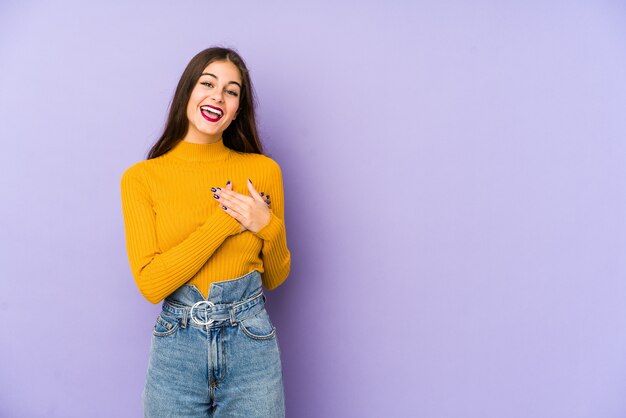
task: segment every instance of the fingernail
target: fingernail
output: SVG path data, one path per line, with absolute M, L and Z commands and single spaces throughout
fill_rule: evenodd
M 269 205 L 270 203 L 270 201 L 266 201 L 266 204 Z
M 264 196 L 264 192 L 260 192 L 260 196 Z
M 219 196 L 216 194 L 214 194 L 214 198 L 217 199 L 219 199 Z
M 212 193 L 213 192 L 216 192 L 218 190 L 215 188 L 211 188 Z
M 222 189 L 218 187 L 217 189 L 219 190 L 223 190 Z
M 251 180 L 249 178 L 248 181 L 252 184 L 253 184 Z
M 267 197 L 269 200 L 270 196 L 271 195 L 266 195 L 266 199 Z
M 226 210 L 227 210 L 227 207 L 226 206 L 222 206 L 223 209 Z
M 227 185 L 231 183 L 229 179 L 226 184 L 227 184 Z

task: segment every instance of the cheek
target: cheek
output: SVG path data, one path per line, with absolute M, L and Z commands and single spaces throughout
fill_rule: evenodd
M 193 109 L 193 107 L 189 106 L 187 108 L 186 114 L 188 119 L 191 120 L 193 119 L 195 115 L 194 115 L 195 113 Z
M 239 100 L 234 100 L 230 107 L 231 109 L 231 113 L 234 115 L 232 116 L 236 115 L 240 105 Z
M 187 107 L 187 114 L 189 118 L 195 117 L 198 106 L 200 102 L 199 99 L 198 95 L 194 92 L 193 91 L 190 97 Z

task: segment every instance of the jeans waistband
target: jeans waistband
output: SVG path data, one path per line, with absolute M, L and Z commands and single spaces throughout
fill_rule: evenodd
M 266 298 L 261 288 L 259 292 L 243 300 L 231 303 L 214 303 L 207 300 L 201 300 L 192 305 L 185 305 L 175 301 L 165 299 L 162 306 L 163 311 L 177 317 L 181 318 L 181 325 L 184 329 L 189 322 L 199 326 L 208 326 L 213 323 L 228 320 L 233 327 L 238 322 L 255 315 L 264 309 Z

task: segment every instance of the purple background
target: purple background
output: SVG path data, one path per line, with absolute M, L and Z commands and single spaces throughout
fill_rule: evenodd
M 249 64 L 258 96 L 260 126 L 267 149 L 284 171 L 288 241 L 292 254 L 292 272 L 284 285 L 268 294 L 268 310 L 276 325 L 282 349 L 288 417 L 569 418 L 626 417 L 626 77 L 626 5 L 619 1 L 552 1 L 330 2 L 205 2 L 191 1 L 74 2 L 3 1 L 0 5 L 0 97 L 2 260 L 0 264 L 0 417 L 139 417 L 152 324 L 160 307 L 144 300 L 135 286 L 127 263 L 120 199 L 120 175 L 126 167 L 142 159 L 162 129 L 168 105 L 181 72 L 194 54 L 214 43 L 237 48 Z

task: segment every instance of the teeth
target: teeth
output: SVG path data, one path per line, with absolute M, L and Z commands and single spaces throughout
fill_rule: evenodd
M 201 106 L 201 109 L 205 110 L 218 115 L 221 116 L 224 114 L 220 111 L 207 106 Z

